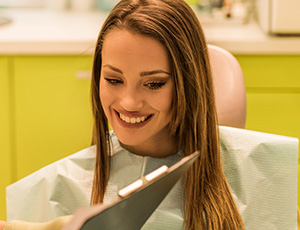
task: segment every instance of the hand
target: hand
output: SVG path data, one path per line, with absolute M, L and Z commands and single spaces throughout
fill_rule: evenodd
M 3 230 L 6 224 L 6 222 L 5 221 L 1 221 L 0 219 L 0 230 Z
M 68 216 L 62 216 L 55 219 L 51 221 L 47 222 L 41 222 L 43 223 L 37 222 L 30 222 L 26 221 L 14 220 L 8 222 L 2 221 L 0 221 L 0 230 L 4 230 L 4 226 L 6 229 L 15 230 L 22 230 L 24 229 L 29 230 L 27 229 L 36 230 L 62 230 L 74 216 L 70 215 Z

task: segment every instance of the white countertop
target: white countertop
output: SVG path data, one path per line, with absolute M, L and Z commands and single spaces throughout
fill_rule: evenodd
M 84 54 L 88 55 L 93 54 L 95 43 L 100 29 L 108 13 L 96 11 L 87 13 L 77 12 L 57 12 L 49 10 L 33 9 L 15 9 L 11 10 L 3 9 L 0 12 L 0 17 L 6 16 L 12 19 L 11 23 L 4 25 L 0 25 L 0 55 L 53 55 Z M 212 23 L 206 18 L 199 17 L 202 24 L 208 43 L 217 45 L 226 49 L 235 54 L 300 54 L 300 36 L 296 37 L 279 37 L 266 35 L 255 22 L 244 24 L 238 22 L 224 23 L 226 22 L 216 23 Z

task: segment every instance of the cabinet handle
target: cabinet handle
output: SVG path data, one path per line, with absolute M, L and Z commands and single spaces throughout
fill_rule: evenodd
M 77 70 L 75 74 L 76 78 L 80 80 L 90 80 L 91 78 L 91 74 L 92 74 L 91 70 Z

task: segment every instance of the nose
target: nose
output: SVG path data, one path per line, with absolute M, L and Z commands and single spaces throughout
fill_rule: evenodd
M 130 87 L 131 88 L 125 89 L 121 96 L 120 104 L 125 110 L 130 111 L 136 111 L 142 109 L 144 105 L 142 93 L 137 90 L 139 89 L 135 89 Z

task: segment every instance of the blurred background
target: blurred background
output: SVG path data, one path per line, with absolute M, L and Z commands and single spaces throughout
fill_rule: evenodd
M 109 11 L 119 1 L 111 0 L 0 0 L 0 219 L 6 219 L 5 208 L 5 187 L 42 167 L 91 145 L 92 121 L 90 91 L 90 79 L 94 47 L 98 33 Z M 196 13 L 203 27 L 208 43 L 216 45 L 228 50 L 237 58 L 241 65 L 244 73 L 247 95 L 247 129 L 295 137 L 300 138 L 300 16 L 300 4 L 298 0 L 200 0 L 187 0 Z

